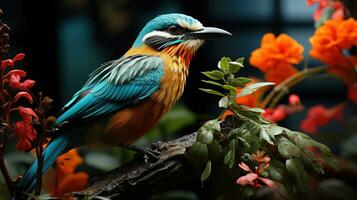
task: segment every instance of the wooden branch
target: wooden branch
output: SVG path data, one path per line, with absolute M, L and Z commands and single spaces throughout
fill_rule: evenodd
M 186 149 L 192 145 L 197 134 L 193 133 L 174 140 L 163 143 L 158 143 L 153 145 L 162 153 L 158 161 L 153 164 L 146 164 L 143 160 L 143 158 L 138 157 L 128 163 L 101 176 L 94 179 L 89 187 L 82 191 L 73 194 L 73 196 L 81 199 L 85 197 L 92 197 L 99 196 L 111 199 L 119 199 L 123 200 L 128 199 L 145 199 L 161 191 L 164 191 L 182 183 L 192 180 L 194 177 L 193 169 L 189 165 L 187 160 L 184 155 Z

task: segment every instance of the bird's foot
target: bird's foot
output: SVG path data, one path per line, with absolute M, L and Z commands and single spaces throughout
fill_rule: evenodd
M 159 150 L 160 149 L 153 149 L 150 147 L 145 147 L 142 152 L 143 158 L 146 164 L 153 164 L 155 163 L 160 159 L 161 153 Z

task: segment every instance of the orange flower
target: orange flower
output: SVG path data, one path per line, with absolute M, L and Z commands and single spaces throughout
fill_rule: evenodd
M 56 175 L 55 180 L 56 178 L 55 184 L 49 183 L 49 189 L 52 196 L 57 197 L 61 197 L 65 199 L 73 199 L 68 193 L 85 189 L 88 183 L 89 177 L 88 173 L 82 172 L 75 172 L 76 167 L 83 164 L 83 160 L 78 153 L 76 149 L 73 149 L 66 153 L 60 156 L 56 161 Z
M 276 38 L 272 33 L 268 33 L 263 36 L 261 43 L 261 47 L 253 51 L 250 58 L 250 64 L 259 69 L 266 74 L 266 80 L 274 82 L 279 83 L 297 72 L 297 70 L 292 65 L 300 63 L 303 58 L 303 52 L 304 48 L 297 41 L 293 39 L 289 36 L 285 34 L 281 34 Z
M 61 197 L 72 192 L 76 191 L 80 191 L 86 188 L 87 184 L 88 184 L 89 176 L 87 173 L 83 172 L 76 172 L 78 173 L 69 174 L 59 181 L 56 188 L 53 190 L 52 195 L 53 196 Z M 66 197 L 69 199 L 71 199 L 71 197 Z
M 82 158 L 80 157 L 76 149 L 73 149 L 71 150 L 57 158 L 56 163 L 56 165 L 59 170 L 60 171 L 65 174 L 73 173 L 75 169 L 78 165 L 82 164 L 83 162 Z
M 347 83 L 353 82 L 356 77 L 356 74 L 354 68 L 357 63 L 357 58 L 354 56 L 346 57 L 343 50 L 349 49 L 353 46 L 357 45 L 357 21 L 351 18 L 347 20 L 329 20 L 324 23 L 324 25 L 318 28 L 313 36 L 309 40 L 312 45 L 312 50 L 310 51 L 310 55 L 315 58 L 319 60 L 328 64 L 328 72 L 336 75 L 342 77 L 345 81 Z

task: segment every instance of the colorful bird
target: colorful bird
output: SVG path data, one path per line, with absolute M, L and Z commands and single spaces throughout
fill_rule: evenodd
M 166 14 L 159 16 L 148 22 L 139 34 L 132 47 L 120 58 L 103 64 L 89 75 L 89 79 L 83 86 L 64 107 L 63 113 L 58 118 L 53 128 L 60 129 L 59 134 L 52 140 L 44 151 L 43 175 L 49 169 L 59 155 L 71 149 L 90 142 L 99 141 L 112 145 L 136 148 L 130 145 L 152 128 L 162 115 L 168 111 L 182 95 L 189 70 L 189 64 L 196 50 L 203 44 L 204 40 L 231 35 L 228 31 L 211 27 L 204 27 L 198 20 L 183 14 Z M 30 192 L 36 187 L 36 173 L 38 164 L 37 159 L 24 175 L 17 186 L 20 190 Z

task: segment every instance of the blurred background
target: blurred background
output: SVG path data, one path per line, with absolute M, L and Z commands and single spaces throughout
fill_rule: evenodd
M 314 33 L 313 16 L 316 7 L 308 7 L 305 0 L 196 0 L 152 0 L 148 1 L 138 0 L 65 0 L 39 1 L 17 0 L 0 0 L 0 7 L 5 13 L 2 19 L 12 28 L 9 58 L 22 51 L 27 55 L 24 65 L 30 77 L 36 81 L 35 91 L 41 91 L 55 100 L 53 114 L 58 113 L 61 108 L 82 85 L 86 81 L 88 74 L 102 63 L 121 57 L 132 44 L 138 33 L 147 21 L 160 14 L 175 12 L 187 14 L 201 21 L 203 25 L 220 27 L 229 31 L 235 36 L 229 38 L 207 42 L 198 52 L 191 65 L 190 74 L 185 92 L 179 106 L 175 112 L 165 118 L 167 122 L 159 124 L 160 134 L 148 139 L 142 143 L 175 137 L 165 133 L 169 132 L 183 134 L 195 131 L 203 121 L 216 117 L 220 111 L 217 105 L 218 98 L 199 91 L 198 88 L 206 86 L 200 81 L 203 77 L 200 72 L 210 70 L 217 66 L 217 61 L 223 56 L 228 56 L 232 58 L 242 57 L 249 58 L 251 51 L 259 47 L 261 38 L 264 33 L 271 32 L 278 34 L 283 32 L 290 35 L 305 47 L 305 57 L 308 57 L 310 46 L 308 39 Z M 310 80 L 294 88 L 292 92 L 298 94 L 306 107 L 321 103 L 329 107 L 346 99 L 346 90 L 341 81 L 329 78 Z M 323 134 L 319 134 L 316 138 L 321 141 L 328 144 L 335 152 L 346 157 L 355 156 L 357 151 L 356 147 L 357 137 L 352 137 L 356 130 L 356 107 L 350 107 L 345 114 L 346 119 L 344 124 L 332 124 L 322 129 Z M 306 115 L 305 111 L 285 119 L 280 125 L 293 129 L 299 129 L 300 122 Z M 242 70 L 242 75 L 263 77 L 261 73 L 246 62 L 247 67 Z M 166 123 L 181 121 L 176 129 Z M 310 58 L 309 64 L 314 67 L 320 63 Z M 113 161 L 113 166 L 119 163 Z

